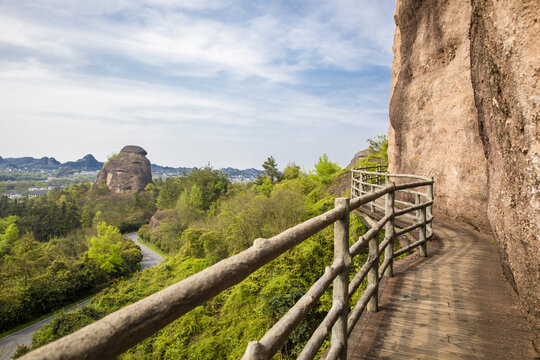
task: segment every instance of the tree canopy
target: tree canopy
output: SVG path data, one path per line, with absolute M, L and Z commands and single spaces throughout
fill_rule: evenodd
M 121 255 L 122 249 L 121 243 L 123 239 L 119 229 L 102 221 L 97 227 L 97 235 L 88 239 L 89 244 L 88 257 L 96 260 L 100 268 L 108 273 L 111 273 L 122 270 L 123 259 Z
M 319 157 L 318 162 L 314 164 L 315 170 L 312 175 L 316 180 L 325 185 L 329 185 L 333 180 L 333 176 L 339 172 L 341 168 L 338 164 L 331 161 L 326 153 Z
M 377 165 L 388 165 L 388 141 L 386 135 L 379 135 L 372 138 L 367 139 L 368 144 L 368 148 L 370 153 L 367 157 L 358 161 L 355 165 L 355 167 L 363 167 Z
M 272 183 L 274 183 L 278 182 L 281 178 L 281 174 L 278 169 L 277 164 L 277 163 L 273 157 L 274 156 L 270 156 L 262 165 L 264 171 L 265 176 L 269 178 L 270 179 Z

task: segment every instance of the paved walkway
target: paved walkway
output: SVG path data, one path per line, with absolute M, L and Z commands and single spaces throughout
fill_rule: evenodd
M 428 258 L 420 258 L 415 254 L 395 264 L 395 277 L 382 281 L 380 288 L 380 311 L 376 313 L 365 313 L 357 324 L 349 340 L 348 359 L 534 359 L 535 355 L 531 341 L 531 334 L 528 329 L 516 295 L 503 275 L 496 247 L 491 236 L 481 234 L 465 226 L 459 226 L 449 222 L 435 222 L 434 227 L 436 237 L 428 246 Z

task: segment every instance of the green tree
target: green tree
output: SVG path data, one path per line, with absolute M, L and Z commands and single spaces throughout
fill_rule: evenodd
M 193 184 L 190 190 L 189 195 L 189 203 L 198 209 L 202 209 L 204 204 L 203 199 L 203 194 L 201 190 L 197 185 L 198 184 Z
M 162 210 L 166 209 L 170 209 L 175 207 L 176 203 L 182 189 L 177 179 L 173 178 L 167 178 L 159 188 L 159 193 L 157 197 L 157 207 Z
M 381 151 L 386 144 L 386 148 L 388 144 L 387 136 L 385 135 L 378 135 L 370 139 L 369 137 L 367 140 L 368 144 L 368 149 L 373 153 L 377 153 L 381 152 Z
M 12 215 L 4 218 L 0 218 L 0 234 L 4 233 L 9 226 L 16 223 L 16 221 L 20 218 L 17 216 Z
M 328 185 L 333 181 L 333 176 L 341 170 L 340 166 L 338 164 L 331 161 L 326 153 L 319 157 L 318 163 L 314 164 L 315 170 L 312 175 L 316 180 L 324 185 Z
M 157 197 L 158 191 L 156 185 L 152 184 L 154 183 L 150 183 L 145 187 L 144 191 L 148 193 L 154 197 L 155 198 Z
M 271 183 L 275 183 L 281 180 L 282 175 L 279 171 L 277 167 L 277 164 L 273 156 L 270 156 L 262 165 L 264 172 L 265 176 L 269 178 L 273 182 Z
M 285 168 L 283 172 L 283 175 L 284 179 L 290 180 L 295 179 L 300 177 L 302 173 L 301 170 L 300 166 L 296 165 L 293 161 L 293 163 L 289 163 Z
M 388 147 L 388 141 L 386 135 L 379 135 L 372 138 L 367 139 L 368 144 L 368 148 L 371 153 L 365 158 L 360 160 L 355 164 L 355 168 L 361 167 L 372 166 L 381 164 L 384 165 L 388 164 L 388 153 L 387 155 Z
M 19 230 L 15 222 L 18 220 L 18 216 L 11 216 L 0 220 L 0 257 L 9 252 L 12 246 L 19 237 Z M 0 259 L 0 265 L 2 262 Z
M 119 229 L 102 221 L 97 227 L 97 235 L 92 237 L 88 241 L 89 243 L 88 258 L 96 260 L 102 270 L 108 273 L 112 273 L 122 269 L 123 260 L 122 257 L 122 236 L 120 233 Z
M 41 266 L 42 254 L 40 247 L 42 245 L 30 234 L 25 234 L 16 243 L 8 256 L 6 256 L 5 267 L 9 272 L 22 278 L 24 286 L 28 285 L 28 281 L 33 275 L 33 274 L 39 271 Z
M 272 191 L 274 185 L 273 184 L 270 178 L 266 177 L 263 180 L 262 184 L 258 186 L 257 187 L 256 189 L 258 193 L 265 196 L 265 197 L 269 197 Z
M 230 181 L 226 175 L 222 171 L 214 170 L 209 166 L 193 170 L 185 177 L 180 179 L 183 183 L 183 189 L 188 191 L 193 189 L 194 184 L 200 191 L 202 199 L 200 210 L 206 211 L 218 198 L 226 193 L 230 185 Z
M 13 223 L 8 226 L 3 235 L 3 239 L 9 243 L 13 243 L 19 236 L 19 230 L 16 224 Z
M 178 200 L 176 206 L 179 221 L 183 229 L 187 228 L 190 224 L 199 219 L 203 217 L 204 213 L 199 207 L 192 205 L 192 201 L 200 202 L 200 198 L 198 193 L 196 190 L 192 200 L 189 191 L 183 191 Z

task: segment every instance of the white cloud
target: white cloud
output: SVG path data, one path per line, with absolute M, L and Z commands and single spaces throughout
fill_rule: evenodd
M 1 41 L 62 57 L 68 57 L 71 62 L 75 53 L 81 63 L 86 62 L 88 57 L 100 54 L 122 56 L 130 60 L 157 66 L 192 64 L 215 72 L 228 71 L 237 76 L 257 76 L 275 81 L 294 81 L 294 71 L 330 66 L 352 71 L 357 70 L 369 63 L 389 65 L 390 49 L 388 22 L 382 27 L 377 23 L 382 16 L 374 5 L 363 3 L 361 7 L 350 1 L 329 2 L 306 14 L 275 14 L 265 15 L 253 14 L 242 22 L 230 23 L 209 17 L 191 16 L 182 12 L 186 8 L 193 8 L 195 2 L 164 2 L 171 8 L 177 6 L 176 11 L 166 11 L 144 6 L 142 2 L 123 2 L 113 5 L 107 2 L 85 6 L 81 5 L 61 6 L 48 2 L 39 9 L 52 13 L 52 21 L 39 16 L 32 7 L 17 18 L 7 15 L 0 17 Z M 214 8 L 218 2 L 202 2 L 198 8 Z M 120 21 L 113 16 L 123 12 L 124 19 Z M 284 60 L 291 61 L 284 66 Z M 150 2 L 154 7 L 157 2 Z
M 334 141 L 343 141 L 337 134 L 344 132 L 350 144 L 354 130 L 361 132 L 357 141 L 385 130 L 389 86 L 368 81 L 357 88 L 340 87 L 338 80 L 316 80 L 308 72 L 340 71 L 354 76 L 374 65 L 390 67 L 393 2 L 385 1 L 382 6 L 375 2 L 329 1 L 305 4 L 297 10 L 292 3 L 263 3 L 220 1 L 112 1 L 73 2 L 36 0 L 31 2 L 7 1 L 0 3 L 0 85 L 2 128 L 26 132 L 29 138 L 0 144 L 0 153 L 17 146 L 31 147 L 47 134 L 54 138 L 54 131 L 66 131 L 66 136 L 78 138 L 86 136 L 111 144 L 115 134 L 125 141 L 138 142 L 154 139 L 156 147 L 167 144 L 170 149 L 197 145 L 193 138 L 203 138 L 208 151 L 255 157 L 275 146 L 282 148 L 282 159 L 287 151 L 303 153 L 304 158 L 321 154 L 323 145 L 316 137 L 327 136 Z M 341 144 L 327 144 L 354 154 L 362 145 L 351 145 L 353 151 Z M 67 141 L 47 146 L 76 146 L 78 141 Z M 258 148 L 248 155 L 245 146 Z
M 220 87 L 203 93 L 176 86 L 153 84 L 132 80 L 85 76 L 65 77 L 40 63 L 32 62 L 27 64 L 3 65 L 4 71 L 0 72 L 0 89 L 4 102 L 3 109 L 5 113 L 14 114 L 23 113 L 38 117 L 45 113 L 50 118 L 57 116 L 63 118 L 70 116 L 76 121 L 78 113 L 81 119 L 105 119 L 128 123 L 135 121 L 161 121 L 180 122 L 200 119 L 205 121 L 238 126 L 250 126 L 257 122 L 270 121 L 300 126 L 323 126 L 327 120 L 339 123 L 361 126 L 371 126 L 357 117 L 360 109 L 353 106 L 346 108 L 334 108 L 323 98 L 309 95 L 277 85 L 264 88 L 255 88 L 247 83 L 240 98 L 234 93 L 230 95 L 220 92 Z

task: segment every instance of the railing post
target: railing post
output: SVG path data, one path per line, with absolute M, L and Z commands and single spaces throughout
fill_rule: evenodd
M 428 186 L 428 197 L 427 201 L 433 202 L 434 200 L 433 188 L 433 184 L 432 184 Z M 434 205 L 430 205 L 427 209 L 427 217 L 430 218 L 432 217 L 432 206 Z M 433 233 L 432 224 L 432 222 L 430 222 L 427 227 L 428 233 Z M 432 182 L 434 180 L 432 176 L 431 179 Z M 430 238 L 433 239 L 433 236 Z
M 385 197 L 385 216 L 391 216 L 385 226 L 385 239 L 390 239 L 389 243 L 385 249 L 385 253 L 384 258 L 386 262 L 389 258 L 390 263 L 385 271 L 385 275 L 389 277 L 393 277 L 393 257 L 394 235 L 394 211 L 395 189 L 395 183 L 389 181 L 386 183 L 392 187 L 392 191 L 388 192 Z
M 347 323 L 349 307 L 348 291 L 349 271 L 351 260 L 349 249 L 349 210 L 350 198 L 335 198 L 335 208 L 346 208 L 346 214 L 340 219 L 334 223 L 334 262 L 337 263 L 341 262 L 345 265 L 343 270 L 335 279 L 333 285 L 333 303 L 344 304 L 339 318 L 332 328 L 332 333 L 331 340 L 332 344 L 344 344 L 339 359 L 343 360 L 347 360 Z
M 355 186 L 354 171 L 354 167 L 351 171 L 351 198 L 354 198 L 356 194 Z
M 419 229 L 419 238 L 418 240 L 422 242 L 419 246 L 419 252 L 420 256 L 427 257 L 426 231 L 426 206 L 416 211 L 417 215 L 417 221 L 423 225 Z M 417 194 L 415 204 L 419 206 L 421 202 L 420 195 Z
M 373 264 L 367 275 L 368 281 L 368 286 L 374 285 L 375 289 L 373 294 L 367 305 L 367 312 L 378 312 L 378 294 L 379 278 L 378 274 L 379 262 L 379 257 L 378 240 L 379 234 L 377 233 L 373 238 L 369 240 L 369 250 L 368 261 L 373 261 Z
M 375 200 L 372 200 L 370 203 L 370 210 L 371 212 L 375 212 L 375 208 L 374 204 Z M 376 189 L 372 186 L 373 184 L 372 182 L 370 188 L 370 192 L 374 192 L 375 190 Z

